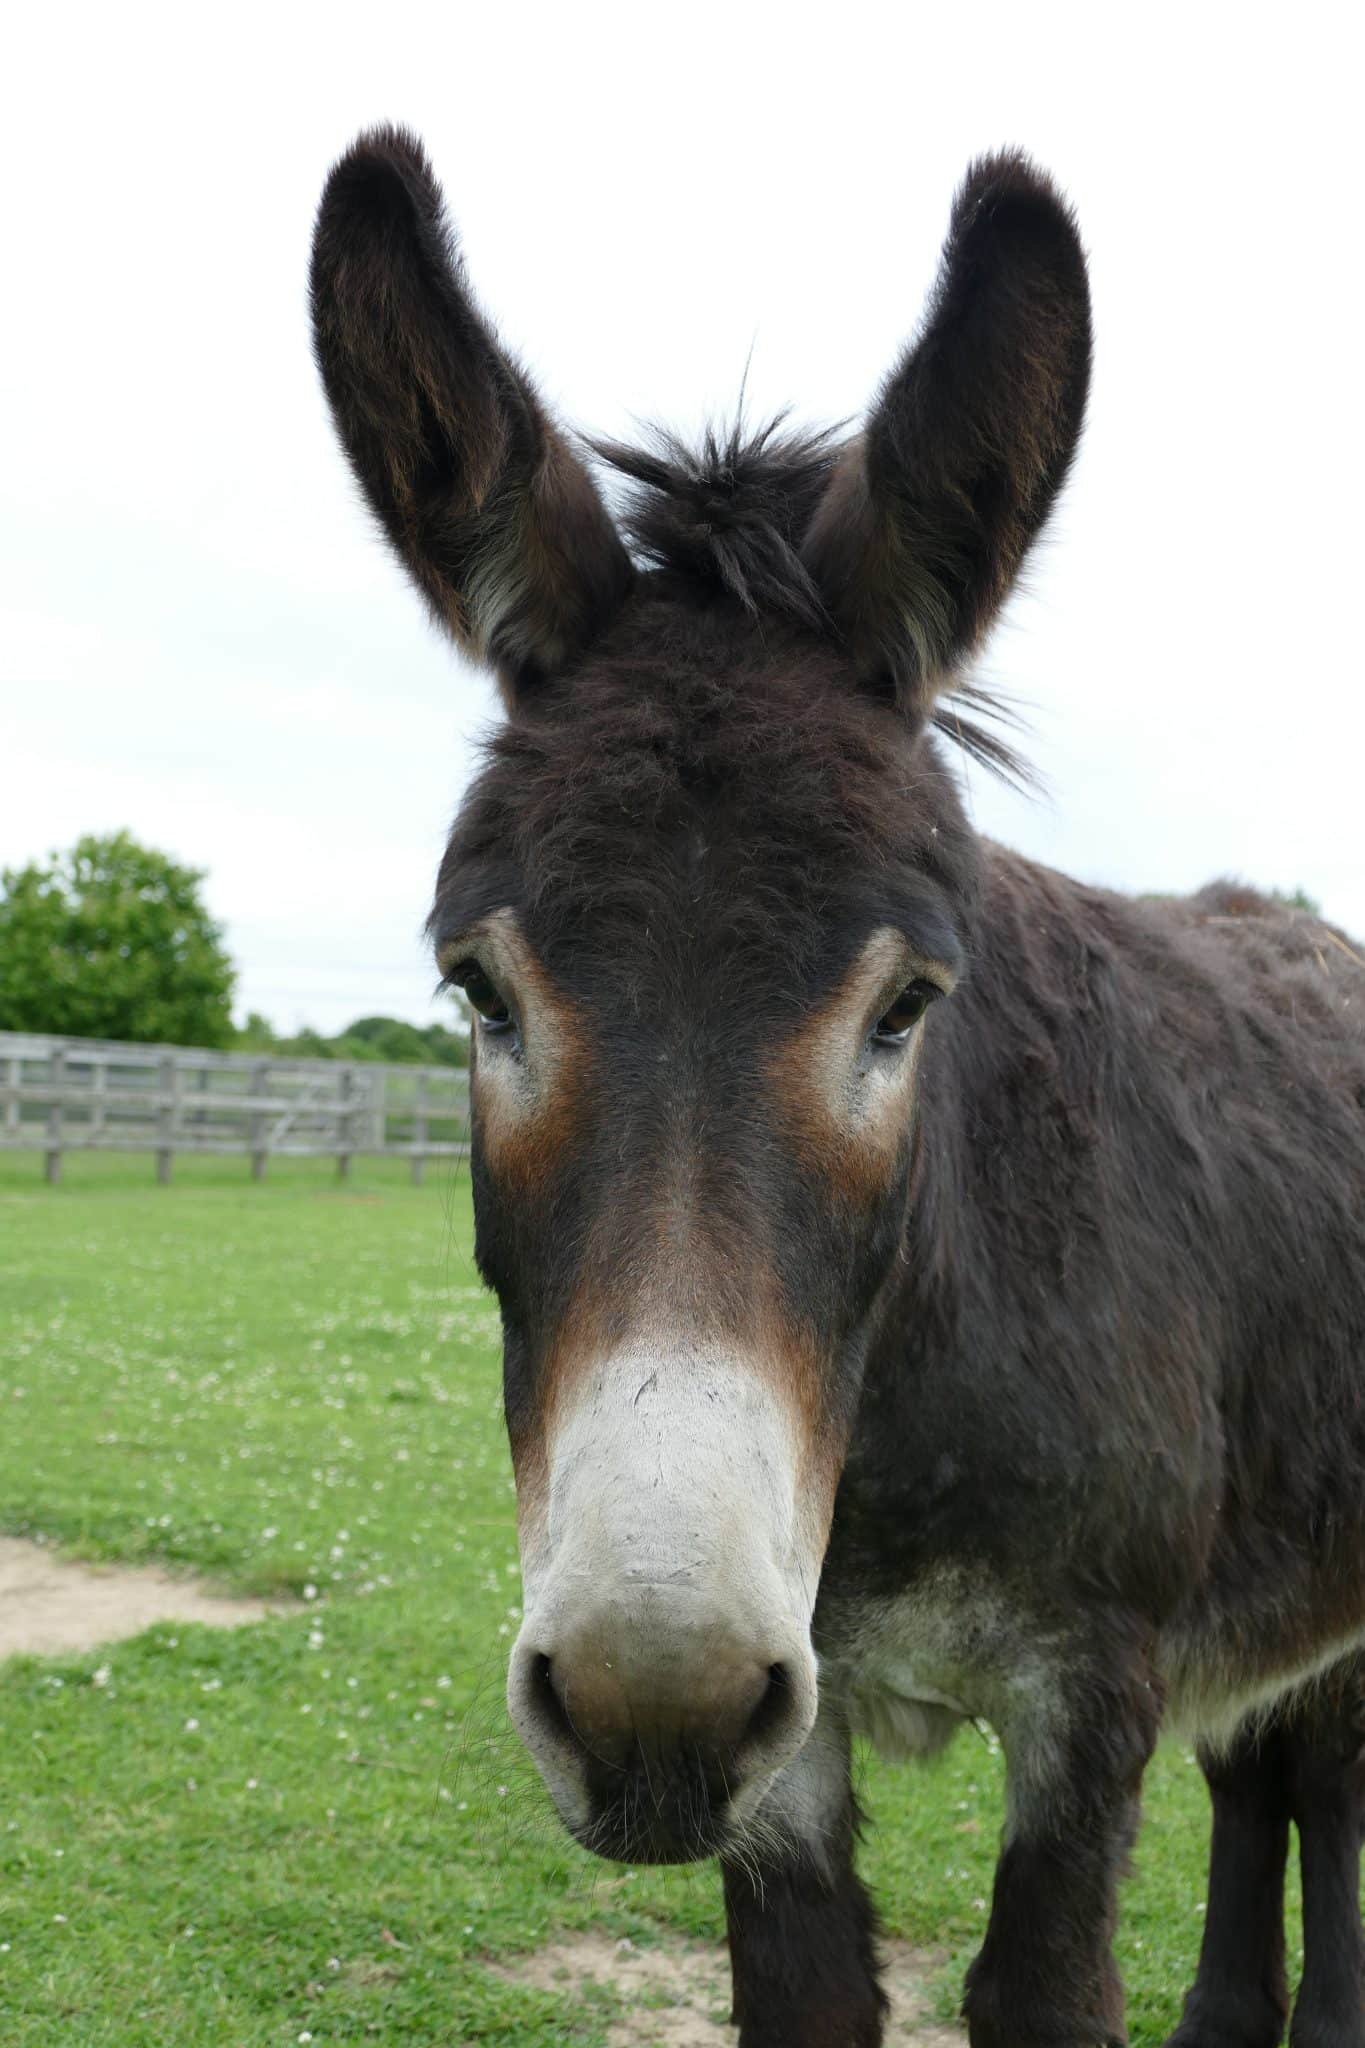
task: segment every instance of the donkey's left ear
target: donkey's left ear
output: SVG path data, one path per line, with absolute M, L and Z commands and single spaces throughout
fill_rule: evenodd
M 493 665 L 510 697 L 565 667 L 611 617 L 632 578 L 630 562 L 590 478 L 544 410 L 528 378 L 499 346 L 468 291 L 434 178 L 418 140 L 400 129 L 379 129 L 361 137 L 327 179 L 316 224 L 310 275 L 315 352 L 341 441 L 370 506 L 437 617 L 465 647 Z
M 1072 214 L 1045 177 L 1018 153 L 985 159 L 972 167 L 955 203 L 941 268 L 922 333 L 886 384 L 863 433 L 846 447 L 803 543 L 805 561 L 868 680 L 888 690 L 909 714 L 922 717 L 993 620 L 1066 475 L 1082 426 L 1090 369 L 1091 327 L 1085 260 Z

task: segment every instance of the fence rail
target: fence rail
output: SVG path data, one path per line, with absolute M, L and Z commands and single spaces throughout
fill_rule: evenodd
M 0 1148 L 41 1150 L 49 1183 L 59 1181 L 64 1152 L 98 1148 L 152 1152 L 159 1181 L 169 1181 L 176 1154 L 242 1154 L 250 1158 L 253 1177 L 262 1178 L 271 1156 L 334 1156 L 343 1180 L 355 1155 L 407 1157 L 417 1185 L 428 1161 L 467 1153 L 468 1077 L 463 1069 L 302 1059 L 0 1032 Z

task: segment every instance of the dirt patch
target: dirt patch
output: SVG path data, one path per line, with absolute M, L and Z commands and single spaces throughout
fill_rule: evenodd
M 494 1968 L 505 1981 L 571 1994 L 590 1986 L 609 1986 L 629 2009 L 608 2031 L 609 2048 L 733 2048 L 737 2037 L 730 2025 L 730 1973 L 726 1949 L 675 1937 L 645 1946 L 586 1932 Z M 963 2048 L 965 2035 L 928 2018 L 927 1982 L 938 1959 L 895 1942 L 885 1945 L 884 1983 L 893 2004 L 886 2036 L 887 2048 Z
M 148 1567 L 99 1566 L 62 1560 L 40 1544 L 0 1536 L 0 1660 L 17 1653 L 52 1655 L 86 1650 L 138 1633 L 159 1622 L 204 1623 L 216 1626 L 237 1626 L 292 1609 L 293 1602 L 233 1598 L 208 1592 L 200 1582 Z

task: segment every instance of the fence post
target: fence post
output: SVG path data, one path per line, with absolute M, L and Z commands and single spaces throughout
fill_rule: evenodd
M 265 1142 L 268 1113 L 262 1109 L 252 1109 L 249 1118 L 249 1142 L 251 1150 L 251 1173 L 253 1181 L 261 1181 L 265 1175 L 268 1155 Z M 270 1062 L 261 1060 L 250 1069 L 248 1085 L 252 1097 L 263 1097 L 269 1092 Z
M 105 1133 L 107 1121 L 107 1105 L 104 1098 L 108 1082 L 108 1064 L 102 1057 L 93 1062 L 92 1073 L 91 1137 L 101 1136 Z
M 378 1064 L 366 1074 L 368 1098 L 367 1117 L 369 1131 L 368 1148 L 372 1151 L 382 1153 L 387 1149 L 387 1097 L 388 1067 Z
M 416 1078 L 416 1086 L 413 1133 L 414 1149 L 412 1157 L 411 1177 L 413 1186 L 422 1186 L 424 1177 L 425 1155 L 424 1147 L 428 1141 L 429 1078 L 426 1068 L 421 1068 Z
M 62 1110 L 61 1091 L 64 1083 L 66 1054 L 64 1047 L 58 1045 L 52 1052 L 50 1063 L 50 1080 L 54 1093 L 49 1109 L 45 1163 L 45 1178 L 48 1184 L 55 1185 L 60 1182 L 62 1167 Z
M 338 1179 L 343 1182 L 349 1180 L 351 1164 L 350 1147 L 353 1135 L 351 1129 L 352 1112 L 349 1106 L 354 1090 L 354 1072 L 348 1067 L 343 1070 L 340 1080 L 340 1104 L 337 1120 L 339 1150 L 338 1155 Z
M 167 1185 L 171 1179 L 179 1078 L 179 1069 L 174 1057 L 162 1058 L 159 1064 L 159 1090 L 164 1099 L 157 1113 L 158 1137 L 160 1141 L 156 1155 L 156 1175 L 158 1184 Z
M 16 1091 L 6 1105 L 5 1124 L 8 1132 L 17 1134 L 19 1127 L 21 1106 L 17 1092 L 21 1084 L 22 1065 L 17 1056 L 11 1056 L 7 1062 L 8 1083 L 11 1090 Z

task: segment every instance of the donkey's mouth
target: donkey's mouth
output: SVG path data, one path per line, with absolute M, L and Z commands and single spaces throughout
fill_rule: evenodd
M 731 1800 L 726 1773 L 719 1760 L 693 1756 L 673 1764 L 666 1774 L 641 1753 L 634 1765 L 622 1769 L 596 1764 L 589 1766 L 586 1785 L 589 1819 L 570 1828 L 583 1847 L 609 1860 L 630 1864 L 681 1864 L 709 1859 L 720 1853 L 730 1828 Z

